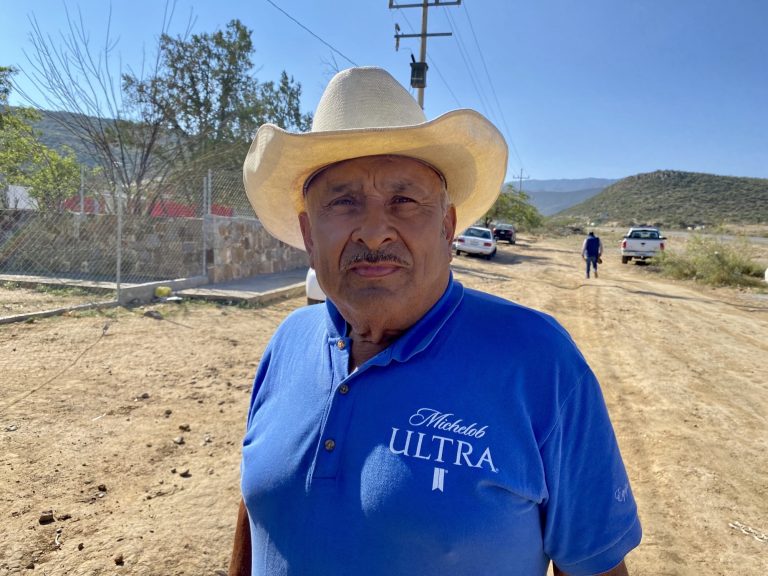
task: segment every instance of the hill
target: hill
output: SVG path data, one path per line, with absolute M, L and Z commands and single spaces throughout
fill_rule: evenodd
M 628 224 L 639 223 L 652 223 L 668 227 L 679 227 L 696 224 L 746 223 L 755 224 L 768 222 L 768 179 L 738 177 L 667 170 L 635 175 L 618 181 L 584 202 L 560 212 L 559 215 L 580 217 L 592 221 Z
M 601 190 L 617 181 L 617 179 L 595 178 L 581 178 L 579 179 L 532 179 L 523 181 L 523 188 L 527 193 L 534 192 L 569 193 L 590 189 L 599 189 Z M 518 185 L 517 181 L 512 183 Z
M 542 215 L 548 216 L 580 203 L 597 194 L 611 184 L 615 183 L 616 179 L 585 178 L 579 179 L 528 180 L 523 182 L 523 190 L 531 197 L 531 204 L 537 208 Z M 511 182 L 512 186 L 519 187 L 519 183 Z
M 96 162 L 92 155 L 82 142 L 63 126 L 60 121 L 71 122 L 72 113 L 59 111 L 41 111 L 42 116 L 40 120 L 34 123 L 34 128 L 40 132 L 40 141 L 47 146 L 61 152 L 66 146 L 73 151 L 79 162 L 91 167 L 95 166 Z M 97 118 L 91 118 L 91 122 L 97 123 Z

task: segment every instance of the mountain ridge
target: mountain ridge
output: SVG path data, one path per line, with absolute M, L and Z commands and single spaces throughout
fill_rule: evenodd
M 768 179 L 718 175 L 705 173 L 670 170 L 658 170 L 653 172 L 637 174 L 620 180 L 584 201 L 559 212 L 559 216 L 578 217 L 597 222 L 619 222 L 624 224 L 651 223 L 664 226 L 713 225 L 725 223 L 761 224 L 768 221 Z
M 530 202 L 543 216 L 550 216 L 569 207 L 580 203 L 597 194 L 610 185 L 616 182 L 616 179 L 611 179 L 588 177 L 590 178 L 566 179 L 560 179 L 524 180 L 522 184 L 523 191 L 530 197 Z M 512 181 L 507 183 L 518 190 L 520 183 Z
M 584 218 L 590 221 L 614 221 L 628 224 L 644 222 L 678 226 L 693 224 L 746 223 L 768 223 L 768 179 L 671 170 L 658 170 L 615 179 L 591 177 L 571 179 L 533 179 L 518 181 L 513 179 L 506 183 L 517 189 L 522 184 L 523 191 L 529 195 L 531 203 L 544 216 L 560 216 Z M 86 147 L 61 125 L 56 117 L 71 114 L 63 111 L 41 111 L 43 117 L 34 125 L 41 134 L 40 141 L 54 149 L 61 150 L 66 146 L 73 150 L 79 162 L 91 166 L 97 163 Z

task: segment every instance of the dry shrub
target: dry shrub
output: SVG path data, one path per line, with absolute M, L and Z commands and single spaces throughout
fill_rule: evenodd
M 752 247 L 743 237 L 732 241 L 724 241 L 716 238 L 694 235 L 688 239 L 683 252 L 665 251 L 654 262 L 664 275 L 679 279 L 690 279 L 704 284 L 716 286 L 759 286 L 764 273 L 761 266 L 752 259 Z

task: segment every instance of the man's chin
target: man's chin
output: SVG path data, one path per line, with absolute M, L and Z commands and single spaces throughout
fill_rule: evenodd
M 339 289 L 339 294 L 335 296 L 330 296 L 332 301 L 338 305 L 344 306 L 345 304 L 354 308 L 359 309 L 366 307 L 370 308 L 372 312 L 380 308 L 387 303 L 397 304 L 408 300 L 409 298 L 403 282 L 394 282 L 391 277 L 374 279 L 363 279 L 347 283 Z
M 379 281 L 369 281 L 367 282 L 358 282 L 350 285 L 343 291 L 345 299 L 352 301 L 371 300 L 375 298 L 379 299 L 392 297 L 400 300 L 407 297 L 405 296 L 402 284 L 395 285 L 391 283 Z

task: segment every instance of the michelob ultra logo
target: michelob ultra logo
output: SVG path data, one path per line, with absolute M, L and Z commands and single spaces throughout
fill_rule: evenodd
M 442 431 L 446 431 L 479 439 L 485 435 L 486 426 L 478 427 L 476 423 L 464 425 L 461 418 L 453 420 L 453 414 L 449 413 L 442 413 L 436 410 L 428 408 L 421 408 L 409 418 L 409 424 L 416 427 L 420 426 L 431 427 Z
M 446 413 L 430 408 L 420 408 L 408 419 L 408 428 L 391 427 L 389 449 L 392 454 L 429 461 L 439 464 L 484 469 L 497 473 L 499 469 L 494 465 L 490 447 L 477 441 L 484 437 L 488 426 L 475 423 L 465 424 L 462 418 L 457 418 L 451 413 Z M 435 466 L 431 490 L 444 491 L 444 480 L 447 469 Z

